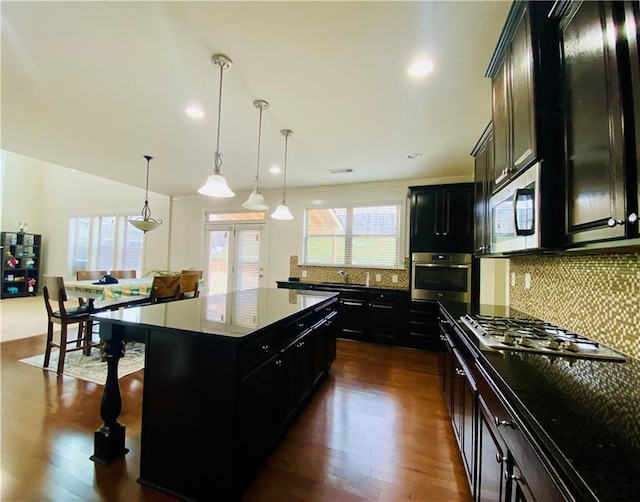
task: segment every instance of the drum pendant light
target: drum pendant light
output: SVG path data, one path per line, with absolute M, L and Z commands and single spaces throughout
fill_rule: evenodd
M 232 66 L 232 61 L 227 56 L 220 54 L 215 54 L 211 59 L 213 64 L 219 67 L 220 71 L 218 107 L 216 150 L 214 154 L 214 169 L 213 174 L 209 176 L 205 184 L 198 189 L 198 193 L 213 197 L 232 197 L 236 194 L 229 188 L 225 179 L 221 173 L 222 159 L 223 155 L 220 151 L 220 130 L 221 112 L 223 72 Z
M 272 218 L 282 220 L 291 220 L 294 218 L 286 204 L 286 183 L 288 139 L 294 132 L 288 129 L 284 129 L 280 131 L 285 138 L 284 175 L 283 189 L 282 202 L 271 215 Z
M 145 196 L 143 208 L 141 212 L 141 217 L 132 218 L 128 220 L 131 225 L 140 230 L 146 233 L 157 228 L 162 224 L 162 220 L 157 220 L 151 217 L 151 211 L 149 207 L 148 191 L 149 179 L 149 161 L 154 158 L 150 156 L 146 155 L 144 157 L 147 161 L 146 181 Z
M 249 196 L 248 200 L 241 205 L 245 208 L 252 210 L 261 211 L 268 210 L 270 206 L 266 202 L 263 195 L 260 190 L 259 183 L 260 155 L 261 137 L 262 115 L 263 111 L 269 107 L 269 103 L 263 100 L 255 100 L 253 103 L 254 107 L 259 108 L 259 125 L 258 132 L 257 155 L 257 165 L 255 177 L 255 187 Z

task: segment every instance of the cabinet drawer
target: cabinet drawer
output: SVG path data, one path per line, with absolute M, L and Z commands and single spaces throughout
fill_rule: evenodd
M 241 348 L 240 358 L 242 371 L 246 373 L 268 358 L 277 353 L 279 349 L 279 343 L 277 332 L 270 332 L 248 343 Z
M 374 292 L 370 292 L 369 295 L 369 300 L 374 302 L 397 303 L 398 299 L 398 293 Z

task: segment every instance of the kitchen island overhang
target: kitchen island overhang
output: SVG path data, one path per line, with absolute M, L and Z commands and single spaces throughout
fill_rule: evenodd
M 329 370 L 335 357 L 338 293 L 293 291 L 265 288 L 249 290 L 96 314 L 109 370 L 100 411 L 104 423 L 95 433 L 93 460 L 106 464 L 125 454 L 125 427 L 118 422 L 121 400 L 117 376 L 117 364 L 127 339 L 146 343 L 141 438 L 140 482 L 186 500 L 222 499 L 231 500 L 238 498 L 253 478 L 282 435 L 295 419 Z

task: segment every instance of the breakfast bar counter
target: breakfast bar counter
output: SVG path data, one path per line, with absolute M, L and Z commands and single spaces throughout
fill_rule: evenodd
M 102 313 L 93 316 L 100 324 L 100 333 L 107 359 L 108 373 L 100 413 L 104 423 L 95 433 L 93 460 L 106 464 L 125 454 L 125 427 L 118 422 L 121 401 L 117 378 L 117 363 L 123 352 L 125 339 L 145 342 L 145 359 L 141 438 L 140 482 L 185 500 L 234 500 L 240 497 L 280 438 L 295 419 L 326 374 L 335 358 L 336 338 L 337 293 L 309 292 L 261 288 Z

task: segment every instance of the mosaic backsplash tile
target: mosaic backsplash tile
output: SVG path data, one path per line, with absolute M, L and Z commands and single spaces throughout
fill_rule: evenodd
M 551 256 L 526 256 L 510 258 L 510 274 L 515 273 L 515 286 L 509 286 L 510 305 L 519 310 L 572 330 L 610 346 L 640 360 L 640 253 L 619 254 L 569 255 Z M 525 289 L 525 273 L 531 274 L 531 289 Z
M 354 284 L 365 284 L 367 271 L 370 275 L 370 286 L 375 287 L 399 289 L 409 290 L 409 258 L 405 258 L 404 263 L 404 269 L 349 268 L 351 267 L 321 266 L 298 265 L 298 255 L 290 256 L 290 277 L 300 278 L 300 282 L 307 283 L 338 282 L 343 282 L 343 277 L 337 274 L 339 270 L 343 270 L 348 273 L 349 283 Z M 393 275 L 397 276 L 397 283 L 393 282 Z M 378 273 L 380 276 L 380 281 L 375 280 Z M 306 271 L 306 277 L 303 277 L 303 271 Z

